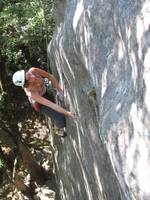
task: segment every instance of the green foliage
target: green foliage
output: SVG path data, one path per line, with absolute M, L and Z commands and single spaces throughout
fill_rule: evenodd
M 52 31 L 54 24 L 51 11 L 52 9 L 52 1 L 44 0 L 31 0 L 33 1 L 27 0 L 22 1 L 20 0 L 0 0 L 0 33 L 1 37 L 0 41 L 1 51 L 1 55 L 6 58 L 8 68 L 12 68 L 13 66 L 17 66 L 17 68 L 21 68 L 29 65 L 35 65 L 37 62 L 41 65 L 46 65 L 47 61 L 47 57 L 46 53 L 47 45 L 50 40 L 52 36 Z

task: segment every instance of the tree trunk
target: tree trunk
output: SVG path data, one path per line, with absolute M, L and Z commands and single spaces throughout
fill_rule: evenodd
M 0 55 L 0 88 L 1 92 L 7 91 L 6 90 L 6 67 L 5 58 Z
M 31 188 L 25 185 L 22 177 L 17 174 L 16 174 L 15 178 L 14 183 L 17 189 L 20 191 L 29 198 L 31 198 L 33 196 L 33 192 Z
M 33 180 L 34 180 L 39 184 L 44 184 L 45 180 L 46 182 L 47 177 L 47 173 L 44 169 L 44 168 L 39 165 L 33 156 L 25 145 L 21 142 L 20 141 L 18 145 L 20 153 L 21 154 L 24 167 L 27 169 Z
M 18 157 L 20 157 L 21 156 L 24 167 L 27 169 L 33 180 L 34 180 L 38 183 L 41 184 L 45 182 L 47 174 L 45 170 L 38 164 L 31 153 L 26 146 L 22 143 L 20 139 L 19 138 L 17 142 L 16 140 L 16 136 L 14 139 L 13 137 L 12 130 L 11 132 L 8 130 L 1 127 L 0 130 L 0 142 L 6 146 L 7 147 L 8 147 L 16 152 Z M 18 139 L 20 134 L 18 132 Z M 17 151 L 15 150 L 16 148 L 17 150 Z

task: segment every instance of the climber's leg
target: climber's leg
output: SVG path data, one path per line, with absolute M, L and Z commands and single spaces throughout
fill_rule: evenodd
M 52 121 L 54 125 L 58 128 L 62 128 L 66 127 L 66 120 L 65 115 L 56 111 L 49 107 L 38 103 L 38 112 L 43 114 L 51 118 Z M 53 102 L 55 102 L 54 95 L 47 92 L 42 96 L 45 98 Z
M 65 115 L 54 110 L 44 105 L 40 104 L 39 105 L 39 112 L 51 118 L 52 122 L 59 128 L 63 128 L 66 127 L 66 120 Z

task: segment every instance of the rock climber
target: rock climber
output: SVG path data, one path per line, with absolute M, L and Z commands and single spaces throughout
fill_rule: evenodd
M 68 111 L 55 103 L 54 104 L 54 100 L 48 93 L 46 80 L 48 80 L 57 91 L 60 98 L 64 98 L 64 94 L 63 90 L 56 79 L 52 74 L 50 74 L 44 70 L 43 70 L 39 68 L 33 67 L 28 70 L 20 70 L 14 73 L 12 78 L 13 82 L 16 86 L 21 86 L 24 90 L 30 102 L 33 106 L 36 111 L 45 115 L 49 116 L 52 120 L 52 121 L 57 128 L 64 128 L 66 125 L 66 121 L 65 116 L 68 117 L 74 118 L 76 113 Z

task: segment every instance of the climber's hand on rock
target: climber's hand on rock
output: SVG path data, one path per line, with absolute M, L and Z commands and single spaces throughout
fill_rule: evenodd
M 75 112 L 69 112 L 68 110 L 67 115 L 67 116 L 73 118 L 73 119 L 77 117 L 76 116 Z

